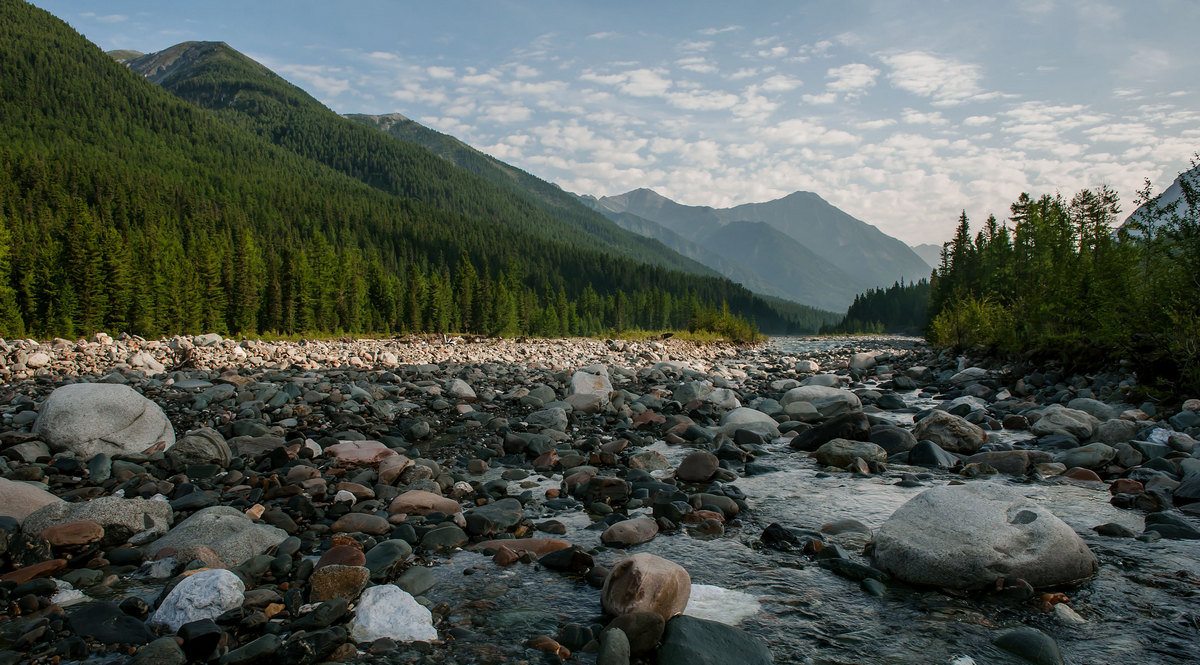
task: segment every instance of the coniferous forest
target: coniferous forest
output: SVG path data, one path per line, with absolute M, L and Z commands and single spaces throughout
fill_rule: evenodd
M 898 333 L 911 334 L 922 334 L 927 324 L 927 312 L 930 295 L 930 282 L 923 279 L 913 283 L 897 282 L 886 288 L 871 289 L 857 296 L 842 319 L 837 323 L 824 326 L 819 330 L 823 334 Z
M 536 200 L 455 167 L 430 152 L 342 118 L 264 70 L 257 72 L 229 48 L 172 82 L 187 102 L 111 59 L 58 19 L 21 1 L 0 1 L 0 258 L 0 336 L 75 337 L 101 330 L 149 335 L 210 331 L 225 333 L 371 333 L 452 331 L 496 335 L 596 334 L 627 329 L 685 328 L 701 320 L 739 330 L 815 330 L 827 313 L 802 307 L 779 308 L 741 287 L 581 209 L 558 216 Z

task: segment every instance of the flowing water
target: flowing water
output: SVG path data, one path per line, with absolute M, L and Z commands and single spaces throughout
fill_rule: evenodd
M 837 576 L 804 557 L 756 547 L 757 537 L 770 522 L 811 530 L 838 518 L 854 518 L 874 530 L 914 494 L 957 477 L 943 472 L 926 476 L 922 487 L 906 488 L 895 485 L 901 472 L 928 473 L 925 469 L 894 467 L 886 475 L 868 478 L 821 472 L 815 462 L 777 442 L 761 460 L 777 470 L 738 480 L 751 508 L 723 538 L 701 541 L 682 532 L 661 535 L 632 551 L 660 555 L 686 567 L 695 583 L 739 591 L 758 601 L 758 609 L 738 624 L 767 642 L 777 663 L 941 663 L 958 665 L 1025 662 L 993 646 L 992 639 L 1004 629 L 1024 625 L 1034 626 L 1055 637 L 1068 663 L 1200 663 L 1200 542 L 1163 540 L 1153 543 L 1096 536 L 1091 527 L 1113 521 L 1142 532 L 1142 514 L 1111 507 L 1106 485 L 1087 486 L 1065 482 L 1027 482 L 1002 476 L 968 482 L 1000 482 L 1040 503 L 1075 528 L 1099 559 L 1100 571 L 1089 583 L 1063 590 L 1086 624 L 1069 626 L 1030 605 L 978 595 L 957 596 L 891 582 L 883 599 L 868 595 L 854 582 Z M 498 645 L 516 645 L 538 632 L 551 635 L 565 622 L 588 624 L 600 621 L 599 591 L 572 577 L 521 564 L 503 570 L 481 555 L 463 552 L 433 570 L 440 581 L 427 597 L 451 608 L 449 619 L 473 632 L 448 648 L 447 662 L 499 662 Z M 603 549 L 586 513 L 553 514 L 568 527 L 567 539 L 588 549 L 600 548 L 596 563 L 609 566 L 627 555 L 624 551 Z M 827 340 L 785 340 L 775 344 L 794 356 L 826 350 L 839 342 Z M 868 538 L 861 534 L 843 534 L 832 539 L 857 558 Z M 691 449 L 659 443 L 652 446 L 676 465 Z M 746 610 L 745 596 L 728 598 L 730 617 Z M 903 395 L 912 407 L 927 407 L 933 403 L 914 392 Z M 575 662 L 594 663 L 594 654 L 577 653 Z M 543 479 L 544 486 L 557 486 L 559 477 Z M 893 416 L 911 424 L 911 413 Z

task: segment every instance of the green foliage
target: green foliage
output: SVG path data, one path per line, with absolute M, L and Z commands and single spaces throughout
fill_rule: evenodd
M 1189 177 L 1182 177 L 1183 200 L 1160 208 L 1150 197 L 1148 182 L 1140 197 L 1145 204 L 1126 226 L 1114 233 L 1112 226 L 1119 213 L 1116 193 L 1106 187 L 1081 191 L 1068 202 L 1060 196 L 1033 198 L 1023 193 L 1011 207 L 1012 230 L 991 218 L 973 239 L 964 213 L 954 239 L 945 246 L 942 263 L 933 276 L 928 337 L 937 346 L 986 346 L 1002 352 L 1054 354 L 1070 364 L 1117 358 L 1132 360 L 1147 379 L 1159 379 L 1173 391 L 1200 389 L 1200 300 L 1194 296 L 1200 289 L 1200 192 Z
M 0 335 L 72 336 L 103 330 L 148 335 L 197 332 L 293 334 L 311 332 L 382 333 L 450 330 L 483 334 L 590 334 L 633 327 L 683 328 L 695 309 L 727 301 L 732 311 L 767 330 L 787 331 L 794 322 L 768 303 L 730 281 L 646 264 L 642 250 L 568 215 L 560 219 L 536 200 L 462 171 L 431 153 L 344 119 L 231 50 L 219 50 L 211 68 L 173 82 L 202 107 L 183 101 L 116 63 L 53 16 L 21 2 L 0 1 L 0 241 Z
M 895 333 L 916 334 L 923 330 L 927 321 L 927 313 L 930 296 L 930 284 L 927 279 L 912 283 L 896 282 L 891 287 L 871 289 L 857 296 L 843 318 L 835 325 L 823 325 L 819 331 L 823 334 Z
M 741 316 L 732 314 L 729 309 L 727 304 L 723 304 L 721 310 L 705 307 L 696 309 L 687 325 L 688 333 L 712 333 L 729 341 L 740 343 L 751 343 L 761 341 L 763 338 L 754 324 Z

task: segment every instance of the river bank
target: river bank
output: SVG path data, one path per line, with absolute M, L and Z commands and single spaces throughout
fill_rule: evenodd
M 755 347 L 591 340 L 482 341 L 410 339 L 264 343 L 198 338 L 104 340 L 2 346 L 4 387 L 0 450 L 5 496 L 37 490 L 48 506 L 4 522 L 5 662 L 81 660 L 87 646 L 106 654 L 92 660 L 152 659 L 247 662 L 277 651 L 293 662 L 463 662 L 620 662 L 620 640 L 608 626 L 605 576 L 633 553 L 654 555 L 686 569 L 692 590 L 685 615 L 738 625 L 713 649 L 764 646 L 777 662 L 1025 662 L 1012 653 L 1038 641 L 1014 629 L 1036 627 L 1071 663 L 1134 657 L 1145 663 L 1187 662 L 1196 636 L 1199 541 L 1178 538 L 1195 529 L 1196 411 L 1156 414 L 1152 405 L 1122 403 L 1137 387 L 1132 371 L 1082 377 L 1056 375 L 1054 368 L 987 367 L 933 351 L 916 338 L 785 338 Z M 1027 589 L 1011 575 L 998 592 L 913 584 L 869 551 L 892 513 L 923 491 L 956 483 L 999 485 L 1060 517 L 1095 557 L 1095 574 L 1080 582 Z M 418 599 L 405 613 L 414 642 L 376 636 L 362 626 L 376 589 L 394 585 Z M 696 662 L 670 645 L 686 641 L 685 621 L 660 636 L 646 617 L 620 625 L 637 662 Z M 197 624 L 174 625 L 163 605 L 190 619 L 201 602 L 170 590 L 193 570 L 228 582 L 231 597 Z M 47 399 L 65 381 L 133 389 L 120 396 L 74 395 L 63 409 Z M 122 635 L 98 634 L 105 621 L 129 624 Z M 543 554 L 552 539 L 569 548 L 533 564 Z M 99 414 L 119 411 L 128 419 L 115 424 Z M 829 457 L 839 445 L 855 454 Z

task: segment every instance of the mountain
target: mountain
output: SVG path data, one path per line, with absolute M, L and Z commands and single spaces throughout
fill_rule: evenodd
M 691 256 L 744 285 L 770 283 L 777 289 L 763 293 L 783 292 L 785 297 L 813 306 L 844 310 L 857 294 L 873 287 L 889 285 L 900 279 L 911 280 L 927 277 L 931 268 L 905 244 L 848 215 L 812 193 L 798 192 L 772 202 L 750 204 L 724 209 L 679 204 L 648 189 L 638 189 L 619 195 L 596 199 L 595 207 L 613 218 L 617 215 L 632 215 L 649 220 L 741 267 L 751 278 L 721 268 L 698 255 Z M 736 236 L 724 228 L 744 221 L 762 224 L 734 226 L 744 235 Z
M 595 334 L 611 328 L 684 326 L 693 312 L 727 303 L 733 312 L 756 319 L 765 331 L 790 326 L 775 307 L 728 280 L 691 274 L 638 260 L 653 244 L 622 244 L 623 230 L 600 218 L 590 229 L 563 219 L 429 152 L 343 118 L 222 43 L 192 43 L 133 59 L 179 97 L 115 61 L 52 15 L 25 3 L 8 0 L 0 3 L 0 239 L 0 336 L 78 337 L 101 329 L 147 335 L 209 331 L 250 333 L 455 331 L 510 334 Z
M 911 248 L 931 269 L 940 265 L 941 261 L 941 254 L 943 247 L 937 244 L 926 243 L 914 246 Z
M 1166 189 L 1151 201 L 1143 204 L 1126 218 L 1121 228 L 1127 228 L 1131 234 L 1136 236 L 1140 235 L 1140 231 L 1129 227 L 1130 222 L 1145 216 L 1149 213 L 1151 207 L 1161 210 L 1173 207 L 1175 212 L 1182 216 L 1187 213 L 1188 206 L 1183 189 L 1183 182 L 1189 184 L 1194 191 L 1200 192 L 1200 164 L 1196 164 L 1188 171 L 1182 172 Z

